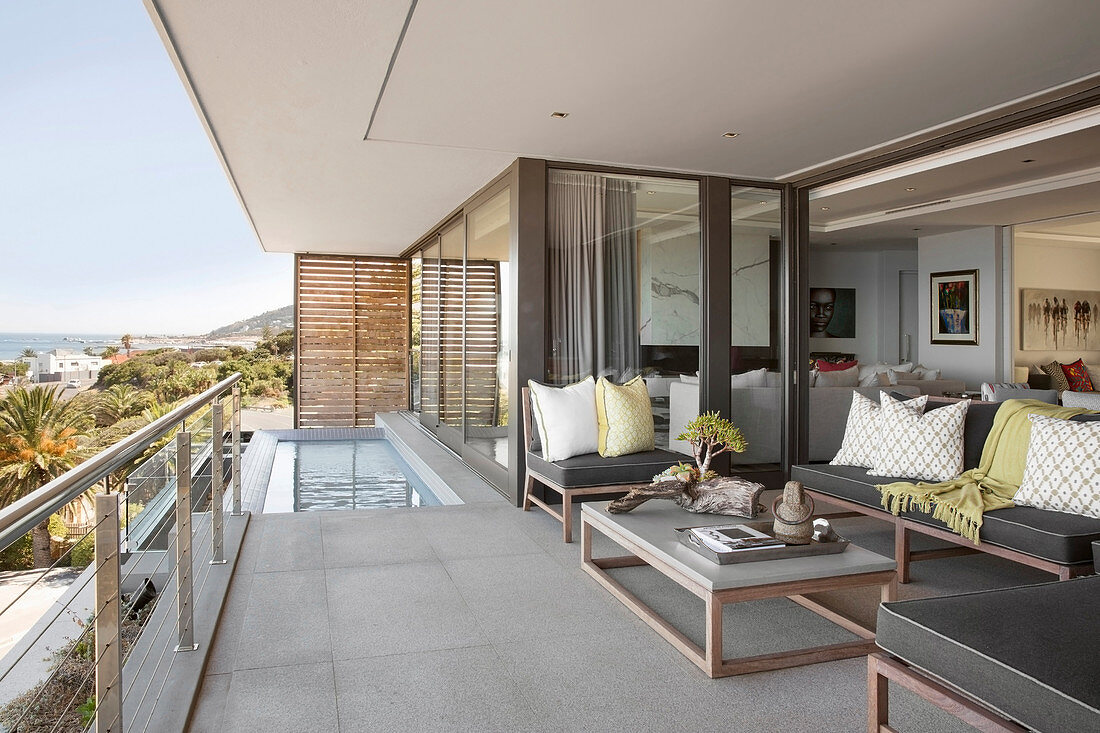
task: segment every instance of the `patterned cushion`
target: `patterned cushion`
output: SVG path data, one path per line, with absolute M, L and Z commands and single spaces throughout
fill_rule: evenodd
M 596 385 L 596 406 L 599 429 L 598 451 L 601 456 L 612 457 L 653 450 L 655 445 L 654 425 L 650 398 L 644 381 L 638 376 L 623 385 L 616 385 L 602 377 Z
M 1028 505 L 1038 508 L 1100 518 L 1100 422 L 1079 422 L 1038 415 L 1030 415 L 1031 431 L 1023 480 L 1013 500 L 1017 504 Z
M 830 465 L 844 465 L 871 468 L 875 466 L 878 456 L 880 441 L 880 425 L 881 409 L 879 404 L 858 392 L 854 392 L 841 447 Z M 915 409 L 923 410 L 928 398 L 926 394 L 911 401 Z
M 1002 401 L 1013 398 L 1029 398 L 1031 395 L 1023 394 L 1011 394 L 1020 390 L 1030 390 L 1030 385 L 1025 382 L 1021 383 L 990 383 L 986 382 L 981 384 L 980 389 L 983 401 Z M 1000 399 L 996 398 L 1000 395 Z
M 835 371 L 840 371 L 848 369 L 852 367 L 858 366 L 858 361 L 830 362 L 824 359 L 816 359 L 816 367 L 820 372 Z
M 924 413 L 922 404 L 919 409 L 913 406 L 916 400 L 898 401 L 883 391 L 880 395 L 882 410 L 880 429 L 880 445 L 875 467 L 867 473 L 876 476 L 905 477 L 910 479 L 936 482 L 954 479 L 962 472 L 964 453 L 963 439 L 965 420 L 970 401 L 964 400 Z
M 1061 365 L 1058 361 L 1054 361 L 1045 365 L 1041 365 L 1040 368 L 1043 372 L 1050 376 L 1051 380 L 1050 386 L 1060 392 L 1069 390 L 1069 384 Z
M 1077 392 L 1089 392 L 1094 390 L 1094 388 L 1088 371 L 1082 359 L 1078 359 L 1077 361 L 1071 364 L 1065 364 L 1061 365 L 1061 369 L 1068 383 L 1070 390 Z

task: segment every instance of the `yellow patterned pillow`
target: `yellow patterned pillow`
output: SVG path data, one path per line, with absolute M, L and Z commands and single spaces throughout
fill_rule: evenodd
M 603 377 L 596 384 L 596 404 L 599 430 L 598 449 L 601 456 L 612 457 L 653 450 L 655 446 L 654 427 L 650 398 L 644 380 L 640 377 L 636 377 L 623 385 L 616 385 Z

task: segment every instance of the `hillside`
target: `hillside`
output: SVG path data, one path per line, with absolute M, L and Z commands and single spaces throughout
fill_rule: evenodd
M 273 310 L 220 327 L 207 334 L 207 338 L 224 338 L 237 335 L 258 335 L 265 327 L 270 327 L 275 333 L 293 327 L 293 306 L 289 305 L 284 307 Z

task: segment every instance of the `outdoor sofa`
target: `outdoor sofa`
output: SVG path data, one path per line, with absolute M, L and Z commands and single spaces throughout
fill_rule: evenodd
M 638 485 L 650 483 L 655 475 L 684 460 L 681 454 L 659 449 L 615 457 L 603 457 L 598 453 L 584 454 L 553 462 L 544 459 L 536 422 L 533 418 L 529 387 L 522 389 L 522 403 L 526 466 L 526 475 L 524 487 L 523 510 L 527 512 L 534 503 L 562 523 L 564 543 L 572 543 L 572 502 L 575 497 L 587 497 L 626 492 Z M 536 482 L 561 496 L 560 512 L 536 493 Z
M 1092 576 L 1061 582 L 881 604 L 878 612 L 876 642 L 887 654 L 876 653 L 868 657 L 868 731 L 896 730 L 889 726 L 888 681 L 892 681 L 983 731 L 1100 731 L 1100 613 L 1100 577 Z
M 911 562 L 982 551 L 1056 574 L 1064 580 L 1093 572 L 1092 542 L 1100 540 L 1100 519 L 1024 506 L 996 510 L 985 513 L 981 530 L 981 544 L 977 546 L 949 529 L 945 524 L 918 510 L 903 512 L 896 517 L 881 506 L 881 494 L 874 486 L 908 479 L 901 477 L 870 476 L 865 468 L 821 463 L 792 466 L 791 479 L 800 481 L 813 498 L 855 513 L 882 519 L 894 525 L 895 553 L 900 583 L 908 583 Z M 964 431 L 964 471 L 977 467 L 999 403 L 972 402 L 967 413 Z M 919 551 L 911 551 L 911 535 L 915 532 L 945 540 L 960 547 Z M 1072 418 L 1079 421 L 1100 419 L 1100 414 L 1086 413 Z M 927 409 L 931 410 L 949 403 L 929 401 Z M 844 422 L 839 421 L 831 428 L 843 434 Z

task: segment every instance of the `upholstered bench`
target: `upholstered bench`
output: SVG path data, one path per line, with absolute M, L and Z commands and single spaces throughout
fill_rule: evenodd
M 888 725 L 887 680 L 892 680 L 982 730 L 1100 731 L 1100 613 L 1100 577 L 1092 576 L 1065 582 L 882 604 L 878 614 L 876 644 L 892 656 L 874 655 L 869 659 L 869 731 Z
M 529 388 L 523 388 L 522 393 L 525 443 L 526 447 L 526 475 L 524 491 L 523 508 L 526 512 L 534 503 L 562 522 L 564 543 L 572 543 L 572 502 L 575 497 L 624 493 L 639 484 L 651 483 L 652 477 L 685 459 L 682 454 L 660 449 L 610 458 L 605 458 L 596 453 L 584 454 L 553 462 L 544 460 L 537 425 L 532 416 Z M 536 481 L 561 495 L 562 501 L 560 512 L 532 492 Z
M 815 499 L 837 505 L 846 510 L 883 519 L 895 524 L 895 559 L 898 564 L 899 583 L 909 582 L 909 563 L 980 550 L 1053 573 L 1064 579 L 1093 572 L 1092 542 L 1100 540 L 1100 519 L 1079 515 L 1020 506 L 985 513 L 981 530 L 981 545 L 976 547 L 968 540 L 949 530 L 945 524 L 920 511 L 903 512 L 897 518 L 882 508 L 880 492 L 874 486 L 907 479 L 896 477 L 870 476 L 867 469 L 851 466 L 820 464 L 792 466 L 791 478 L 801 482 Z M 972 403 L 967 414 L 964 432 L 964 471 L 976 467 L 979 463 L 986 436 L 991 428 L 998 404 Z M 956 549 L 912 551 L 910 545 L 912 532 L 930 535 L 961 546 Z M 1093 419 L 1097 416 L 1080 415 L 1073 420 Z

